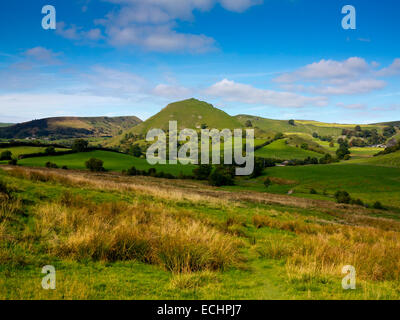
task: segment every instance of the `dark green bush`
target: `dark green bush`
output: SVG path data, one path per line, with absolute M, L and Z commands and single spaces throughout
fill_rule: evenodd
M 383 210 L 384 208 L 384 206 L 380 203 L 382 202 L 376 201 L 373 205 L 372 207 L 375 209 Z
M 0 155 L 0 160 L 11 160 L 12 158 L 12 152 L 8 150 L 3 151 Z
M 104 167 L 103 166 L 103 161 L 99 159 L 93 158 L 92 158 L 85 162 L 85 164 L 86 168 L 93 172 L 100 172 L 105 171 Z
M 335 196 L 336 201 L 339 203 L 349 204 L 351 202 L 351 198 L 348 192 L 346 191 L 337 191 L 334 196 Z

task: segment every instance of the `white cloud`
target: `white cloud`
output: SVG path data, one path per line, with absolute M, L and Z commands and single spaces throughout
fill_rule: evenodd
M 204 35 L 196 35 L 179 33 L 173 30 L 169 26 L 125 27 L 121 27 L 111 26 L 107 28 L 107 34 L 109 37 L 109 43 L 114 46 L 130 46 L 134 45 L 143 47 L 148 50 L 154 51 L 171 52 L 176 51 L 196 53 L 201 53 L 215 49 L 214 44 L 214 40 Z
M 64 22 L 60 21 L 57 25 L 56 33 L 67 39 L 71 40 L 86 41 L 84 40 L 97 41 L 103 39 L 104 37 L 100 29 L 98 28 L 94 28 L 87 31 L 85 31 L 81 28 L 76 26 L 77 25 L 66 26 L 68 25 Z
M 349 104 L 341 103 L 337 103 L 337 106 L 343 108 L 353 110 L 363 110 L 367 108 L 368 107 L 364 104 L 357 103 L 355 104 Z
M 303 81 L 308 80 L 326 80 L 345 79 L 354 78 L 364 73 L 369 70 L 369 66 L 363 58 L 353 57 L 344 61 L 324 60 L 310 64 L 293 72 L 285 73 L 274 79 L 276 82 L 285 83 L 295 82 L 301 80 Z
M 61 63 L 59 59 L 57 57 L 61 55 L 60 53 L 55 53 L 51 50 L 38 46 L 40 47 L 35 47 L 27 50 L 24 53 L 25 56 L 43 64 L 52 65 L 60 64 Z
M 357 57 L 353 57 L 343 61 L 323 60 L 307 65 L 292 72 L 284 73 L 273 80 L 286 90 L 294 92 L 304 92 L 325 95 L 346 95 L 363 94 L 384 88 L 387 85 L 385 81 L 375 78 L 379 72 L 373 70 L 378 67 L 377 62 L 367 63 L 364 59 Z M 389 67 L 393 71 L 394 67 Z
M 400 58 L 396 58 L 398 59 L 394 59 L 393 63 L 389 66 L 378 71 L 377 74 L 379 76 L 391 76 L 400 74 Z
M 326 95 L 345 95 L 362 94 L 367 93 L 384 88 L 386 86 L 386 82 L 381 80 L 369 79 L 363 79 L 355 81 L 350 81 L 341 85 L 335 86 L 331 86 L 311 87 L 307 88 L 307 86 L 304 91 L 308 91 L 314 93 Z
M 179 52 L 202 53 L 216 49 L 215 40 L 207 35 L 182 33 L 175 30 L 179 20 L 194 20 L 193 12 L 197 10 L 202 11 L 208 11 L 218 4 L 227 10 L 235 12 L 242 12 L 255 5 L 261 4 L 264 0 L 145 0 L 104 0 L 119 6 L 107 14 L 104 18 L 95 20 L 96 24 L 103 27 L 105 35 L 98 28 L 86 31 L 74 25 L 67 27 L 65 23 L 58 23 L 57 34 L 72 40 L 100 40 L 105 39 L 111 46 L 129 46 L 142 47 L 147 50 L 165 52 Z
M 181 86 L 175 85 L 159 84 L 153 89 L 152 93 L 156 95 L 162 97 L 170 99 L 184 99 L 188 98 L 192 96 L 192 90 L 189 89 Z
M 261 104 L 282 107 L 290 107 L 295 108 L 309 106 L 323 106 L 327 105 L 327 99 L 324 97 L 308 97 L 289 92 L 280 92 L 271 90 L 259 89 L 246 84 L 237 83 L 228 79 L 224 79 L 208 88 L 205 92 L 208 95 L 222 98 L 227 101 L 231 101 L 254 104 Z

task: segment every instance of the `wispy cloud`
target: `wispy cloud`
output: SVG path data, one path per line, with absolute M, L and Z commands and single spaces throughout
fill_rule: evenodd
M 273 106 L 291 108 L 296 108 L 308 106 L 319 106 L 319 107 L 327 105 L 327 98 L 323 97 L 312 97 L 304 96 L 289 92 L 283 92 L 256 88 L 250 85 L 235 82 L 224 78 L 223 80 L 214 84 L 205 90 L 205 94 L 215 97 L 220 97 L 227 101 L 232 101 L 253 104 L 261 104 L 269 106 Z

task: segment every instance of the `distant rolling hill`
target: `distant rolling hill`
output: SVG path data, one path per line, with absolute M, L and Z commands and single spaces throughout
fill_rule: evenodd
M 252 122 L 253 127 L 257 127 L 266 132 L 299 133 L 303 133 L 311 135 L 315 132 L 320 136 L 332 136 L 337 137 L 342 135 L 342 130 L 354 128 L 357 124 L 346 124 L 326 123 L 308 120 L 295 120 L 294 125 L 289 124 L 288 120 L 274 120 L 256 116 L 246 115 L 238 115 L 234 117 L 244 125 L 248 120 Z M 373 125 L 361 125 L 361 129 L 381 129 L 386 125 L 380 124 Z
M 4 127 L 8 127 L 14 125 L 11 123 L 0 123 L 0 128 Z
M 4 127 L 0 127 L 0 138 L 14 139 L 35 138 L 40 138 L 63 139 L 80 137 L 84 138 L 95 137 L 115 136 L 127 129 L 133 127 L 142 122 L 140 119 L 134 116 L 125 116 L 123 117 L 59 117 L 36 120 Z

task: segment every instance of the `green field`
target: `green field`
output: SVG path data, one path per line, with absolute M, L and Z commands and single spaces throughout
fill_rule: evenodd
M 232 190 L 236 188 L 261 191 L 267 191 L 263 183 L 266 177 L 279 179 L 268 188 L 268 192 L 287 194 L 289 190 L 293 190 L 293 196 L 329 200 L 334 201 L 334 193 L 339 190 L 345 190 L 355 199 L 359 198 L 366 203 L 372 205 L 375 201 L 379 201 L 386 206 L 400 208 L 400 168 L 393 168 L 364 164 L 366 165 L 354 164 L 349 161 L 345 163 L 326 165 L 316 165 L 289 167 L 276 167 L 265 169 L 265 175 L 255 180 L 241 179 L 238 182 L 238 186 L 226 188 Z M 311 188 L 318 192 L 315 196 L 310 194 Z
M 140 170 L 147 170 L 152 167 L 156 168 L 158 172 L 170 173 L 174 175 L 179 175 L 180 171 L 184 174 L 190 174 L 195 166 L 189 165 L 157 165 L 153 166 L 149 164 L 146 159 L 136 158 L 129 155 L 106 151 L 94 151 L 88 152 L 58 156 L 50 156 L 22 159 L 17 163 L 24 166 L 33 166 L 44 167 L 47 161 L 49 161 L 58 165 L 59 167 L 66 166 L 71 169 L 85 169 L 85 162 L 91 158 L 97 158 L 103 160 L 105 169 L 112 171 L 120 171 L 128 169 L 134 166 Z
M 369 165 L 381 166 L 390 167 L 400 168 L 400 151 L 396 151 L 398 152 L 391 153 L 389 154 L 372 157 L 366 159 L 362 159 L 350 160 L 349 163 L 355 163 Z
M 44 153 L 46 148 L 47 147 L 41 147 L 23 146 L 17 146 L 19 147 L 0 148 L 0 153 L 6 150 L 7 150 L 11 151 L 13 156 L 17 157 L 20 155 L 27 154 L 40 153 Z M 55 148 L 56 151 L 66 151 L 70 149 L 64 148 Z
M 285 160 L 296 159 L 304 159 L 308 157 L 312 157 L 321 158 L 323 155 L 319 153 L 299 148 L 286 144 L 284 138 L 279 140 L 275 141 L 268 145 L 262 148 L 255 151 L 255 157 L 272 158 Z

